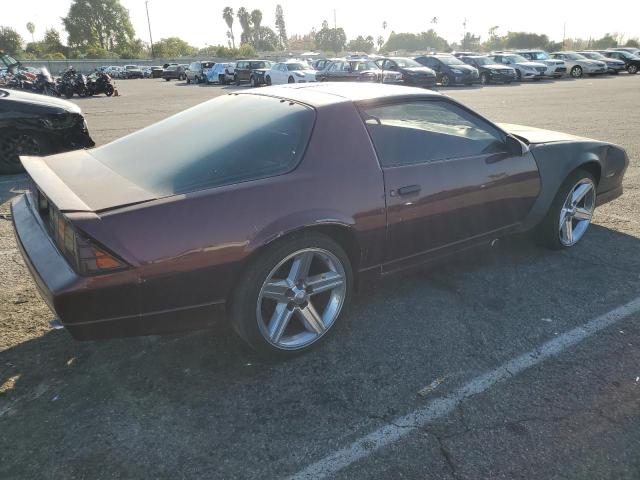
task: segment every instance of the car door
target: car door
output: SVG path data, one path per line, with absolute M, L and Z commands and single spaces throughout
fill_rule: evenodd
M 443 98 L 428 98 L 385 104 L 372 104 L 360 107 L 384 173 L 387 211 L 387 250 L 385 271 L 391 271 L 425 261 L 434 256 L 473 244 L 490 240 L 515 228 L 527 215 L 540 190 L 540 182 L 535 160 L 525 147 L 489 122 L 451 100 Z
M 333 62 L 327 69 L 325 74 L 328 81 L 340 81 L 340 73 L 342 70 L 343 66 L 346 62 L 337 61 L 339 62 Z
M 436 72 L 436 80 L 437 82 L 441 82 L 443 74 L 443 70 L 442 65 L 440 61 L 432 57 L 427 57 L 425 61 L 424 62 L 425 66 L 426 66 L 432 69 Z

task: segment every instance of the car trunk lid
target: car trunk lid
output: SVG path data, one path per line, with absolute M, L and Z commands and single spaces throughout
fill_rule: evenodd
M 98 212 L 153 200 L 157 198 L 116 173 L 93 157 L 88 151 L 80 150 L 46 157 L 21 157 L 22 164 L 40 192 L 46 196 L 61 212 Z

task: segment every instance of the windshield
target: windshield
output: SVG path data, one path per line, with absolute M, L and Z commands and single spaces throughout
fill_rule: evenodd
M 530 61 L 519 55 L 508 55 L 504 57 L 510 60 L 515 63 L 525 63 Z
M 580 54 L 574 53 L 567 53 L 565 54 L 566 58 L 567 58 L 571 60 L 583 60 L 587 59 L 587 58 Z
M 639 58 L 634 55 L 629 53 L 630 52 L 622 51 L 618 51 L 618 52 L 623 58 L 628 59 L 634 59 Z
M 423 67 L 423 65 L 422 65 L 416 61 L 408 58 L 392 58 L 392 60 L 396 62 L 400 68 L 406 68 Z
M 315 119 L 314 109 L 299 104 L 259 95 L 224 95 L 201 104 L 137 132 L 92 151 L 94 157 L 120 175 L 154 195 L 163 196 L 189 192 L 282 174 L 294 168 L 300 160 L 309 138 Z M 225 118 L 225 123 L 217 128 L 211 128 L 213 115 Z M 251 121 L 247 121 L 247 117 L 236 113 L 251 112 Z M 146 152 L 142 157 L 134 152 Z
M 488 57 L 474 57 L 470 59 L 473 60 L 476 64 L 481 65 L 494 65 L 498 63 L 494 61 L 494 60 Z
M 353 71 L 379 70 L 380 68 L 379 66 L 372 61 L 365 61 L 361 62 L 352 62 L 351 65 Z
M 441 62 L 447 65 L 464 65 L 464 62 L 463 62 L 457 58 L 452 56 L 451 57 L 445 56 L 443 57 L 437 57 Z
M 580 54 L 587 58 L 591 59 L 600 60 L 606 60 L 606 56 L 605 58 L 602 54 L 595 52 L 584 52 Z
M 530 52 L 529 55 L 531 58 L 531 60 L 546 60 L 550 59 L 550 56 L 545 52 Z
M 309 66 L 299 63 L 289 63 L 291 64 L 287 64 L 287 67 L 288 71 L 305 70 L 309 70 L 310 68 Z
M 128 65 L 125 67 L 127 70 L 131 70 L 136 69 L 139 67 L 132 65 Z

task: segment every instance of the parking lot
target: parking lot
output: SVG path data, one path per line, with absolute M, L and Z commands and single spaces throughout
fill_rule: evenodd
M 25 187 L 24 176 L 0 176 L 0 478 L 185 478 L 256 479 L 276 478 L 413 479 L 640 479 L 640 100 L 640 76 L 623 75 L 494 86 L 440 89 L 494 121 L 525 124 L 613 142 L 625 147 L 631 160 L 623 197 L 598 209 L 591 230 L 577 247 L 561 253 L 542 250 L 524 238 L 503 239 L 497 247 L 432 268 L 393 276 L 360 290 L 332 337 L 317 350 L 284 362 L 265 361 L 246 349 L 227 324 L 192 334 L 78 343 L 63 331 L 49 329 L 50 312 L 40 298 L 14 243 L 8 202 Z M 207 86 L 147 79 L 116 82 L 120 96 L 78 99 L 97 145 L 104 144 L 210 98 L 246 87 Z M 211 129 L 222 128 L 226 119 L 211 117 Z

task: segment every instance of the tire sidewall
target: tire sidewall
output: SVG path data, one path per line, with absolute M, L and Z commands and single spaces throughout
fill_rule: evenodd
M 272 356 L 290 356 L 300 354 L 315 348 L 329 337 L 343 316 L 348 306 L 352 291 L 353 283 L 353 273 L 351 263 L 346 253 L 339 244 L 326 235 L 315 232 L 292 234 L 292 235 L 276 241 L 268 247 L 251 262 L 245 271 L 234 293 L 230 308 L 233 327 L 237 334 L 259 353 Z M 306 248 L 321 248 L 334 254 L 342 264 L 344 269 L 347 283 L 342 309 L 338 317 L 325 333 L 313 343 L 305 347 L 294 350 L 286 350 L 275 347 L 264 338 L 259 327 L 256 312 L 258 296 L 264 282 L 275 266 L 284 258 L 294 252 Z

